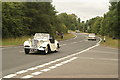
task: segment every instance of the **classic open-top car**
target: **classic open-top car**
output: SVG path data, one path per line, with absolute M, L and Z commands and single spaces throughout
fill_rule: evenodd
M 59 49 L 57 48 L 61 48 L 59 46 L 59 42 L 58 41 L 54 39 L 55 38 L 50 35 L 51 34 L 43 33 L 36 33 L 33 39 L 30 39 L 24 42 L 24 49 L 26 54 L 29 54 L 31 52 L 29 51 L 36 52 L 44 52 L 42 53 L 46 54 L 52 51 L 56 51 Z
M 96 40 L 96 37 L 94 33 L 90 33 L 88 36 L 88 40 Z

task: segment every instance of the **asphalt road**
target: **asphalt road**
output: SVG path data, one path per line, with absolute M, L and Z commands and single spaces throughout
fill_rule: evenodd
M 118 77 L 117 72 L 118 74 L 118 54 L 117 49 L 104 47 L 102 46 L 96 45 L 99 41 L 99 39 L 96 40 L 98 41 L 88 41 L 86 37 L 88 35 L 80 33 L 76 33 L 76 38 L 60 42 L 61 47 L 58 52 L 51 53 L 46 55 L 38 54 L 39 53 L 24 54 L 24 51 L 23 46 L 15 47 L 3 48 L 2 51 L 2 69 L 3 77 L 6 78 L 46 78 L 46 76 L 49 78 L 71 78 L 69 77 L 75 78 L 98 77 L 104 77 L 102 78 L 110 77 L 114 78 Z

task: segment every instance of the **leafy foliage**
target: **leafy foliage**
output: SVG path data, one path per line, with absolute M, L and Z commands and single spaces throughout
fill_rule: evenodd
M 65 25 L 67 29 L 71 30 L 75 31 L 74 30 L 78 29 L 78 25 L 80 24 L 80 18 L 77 19 L 77 16 L 74 14 L 73 14 L 62 13 L 58 15 L 58 20 L 59 18 L 60 22 L 64 24 L 64 27 Z
M 109 36 L 109 37 L 120 38 L 119 31 L 120 33 L 120 29 L 118 24 L 120 23 L 120 19 L 118 18 L 120 18 L 119 14 L 120 16 L 120 9 L 119 11 L 120 8 L 120 4 L 119 6 L 120 2 L 116 3 L 118 2 L 111 2 L 110 4 L 112 5 L 109 7 L 109 11 L 105 14 L 104 13 L 104 17 L 96 17 L 91 19 L 86 22 L 86 27 L 88 27 L 90 28 L 86 31 L 91 32 L 98 34 Z
M 38 32 L 51 33 L 49 34 L 55 35 L 55 33 L 58 29 L 61 33 L 62 31 L 66 32 L 68 32 L 64 30 L 66 30 L 66 26 L 64 25 L 58 20 L 55 9 L 51 4 L 52 3 L 46 2 L 31 2 L 33 3 L 29 2 L 3 2 L 2 5 L 2 22 L 3 20 L 2 24 L 3 24 L 2 26 L 3 38 L 7 38 L 12 37 L 16 38 L 17 37 L 24 36 L 33 35 Z

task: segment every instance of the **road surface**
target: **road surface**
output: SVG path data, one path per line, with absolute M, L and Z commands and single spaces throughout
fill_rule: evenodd
M 61 47 L 59 50 L 59 52 L 54 52 L 46 55 L 38 54 L 39 53 L 24 54 L 24 51 L 23 46 L 15 47 L 2 48 L 2 53 L 3 51 L 2 58 L 2 63 L 3 77 L 6 78 L 117 78 L 118 76 L 118 50 L 114 48 L 110 48 L 102 46 L 101 47 L 98 43 L 100 40 L 98 37 L 96 41 L 88 41 L 87 38 L 87 34 L 80 33 L 76 33 L 76 37 L 72 39 L 60 42 Z

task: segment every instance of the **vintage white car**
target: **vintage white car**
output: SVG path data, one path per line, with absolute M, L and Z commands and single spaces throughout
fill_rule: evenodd
M 51 34 L 44 33 L 36 33 L 33 39 L 30 39 L 24 42 L 24 49 L 26 54 L 29 54 L 31 52 L 29 51 L 36 52 L 44 52 L 42 53 L 46 54 L 52 51 L 57 51 L 58 49 L 59 47 L 60 49 L 59 42 L 58 41 L 54 39 L 55 38 L 50 35 Z
M 94 33 L 90 33 L 88 36 L 88 40 L 96 40 L 96 37 Z

